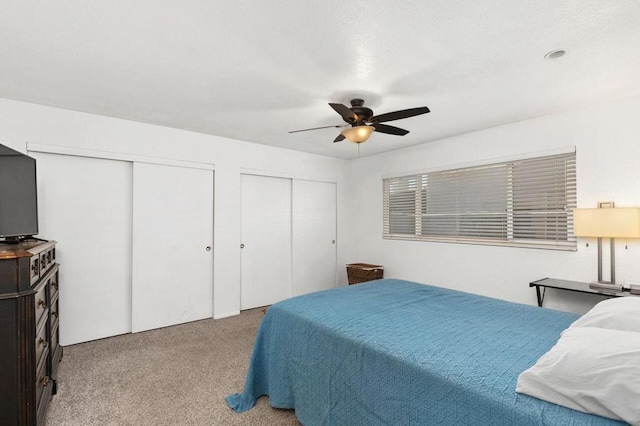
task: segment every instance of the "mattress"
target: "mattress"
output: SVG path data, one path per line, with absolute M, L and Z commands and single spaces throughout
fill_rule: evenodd
M 623 423 L 576 411 L 515 392 L 517 377 L 555 344 L 562 331 L 579 317 L 575 314 L 534 307 L 437 287 L 400 280 L 386 279 L 304 295 L 283 301 L 270 307 L 258 331 L 243 393 L 227 396 L 227 402 L 237 413 L 251 409 L 259 397 L 267 395 L 273 407 L 294 409 L 300 422 L 305 425 L 462 425 L 611 425 Z

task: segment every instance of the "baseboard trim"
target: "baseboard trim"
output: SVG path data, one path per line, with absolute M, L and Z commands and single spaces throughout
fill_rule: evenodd
M 213 319 L 220 319 L 238 315 L 240 314 L 240 311 L 232 311 L 232 312 L 216 315 L 214 315 Z

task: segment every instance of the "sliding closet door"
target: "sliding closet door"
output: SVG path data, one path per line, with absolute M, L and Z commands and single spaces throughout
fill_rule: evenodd
M 39 237 L 58 241 L 56 256 L 60 264 L 60 344 L 68 345 L 130 332 L 131 326 L 131 196 L 132 166 L 129 162 L 63 155 L 29 152 L 37 160 L 38 198 L 40 233 Z
M 291 296 L 291 179 L 249 175 L 242 175 L 241 243 L 241 310 L 269 305 Z
M 292 196 L 293 203 L 292 216 L 293 237 L 292 264 L 292 295 L 294 296 L 335 287 L 336 281 L 336 184 L 331 183 L 301 180 L 294 180 Z
M 212 317 L 213 267 L 213 171 L 209 170 L 141 163 L 133 163 L 133 228 L 132 329 L 136 332 Z

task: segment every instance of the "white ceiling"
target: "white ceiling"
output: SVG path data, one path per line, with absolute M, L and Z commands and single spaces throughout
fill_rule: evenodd
M 348 142 L 332 143 L 340 129 L 326 129 L 288 135 L 289 130 L 344 123 L 327 102 L 347 102 L 357 94 L 377 113 L 428 105 L 432 113 L 389 123 L 411 131 L 404 137 L 374 133 L 361 148 L 361 155 L 369 155 L 639 92 L 640 86 L 640 2 L 636 0 L 485 0 L 339 1 L 261 0 L 104 1 L 68 0 L 0 1 L 0 97 L 179 128 L 253 142 L 343 158 L 355 158 L 356 146 Z M 546 53 L 559 47 L 568 51 L 564 57 L 551 61 L 543 58 Z

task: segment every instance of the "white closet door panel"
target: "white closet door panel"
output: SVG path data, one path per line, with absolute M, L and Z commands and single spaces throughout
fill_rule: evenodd
M 30 153 L 37 161 L 38 195 L 40 230 L 39 237 L 58 241 L 57 256 L 60 265 L 60 344 L 68 345 L 130 332 L 131 328 L 131 195 L 132 165 L 128 162 L 42 153 Z
M 241 310 L 269 305 L 290 297 L 291 293 L 291 180 L 287 179 L 252 175 L 242 175 L 242 197 L 241 222 L 242 230 L 241 241 L 244 246 L 241 250 Z
M 133 252 L 132 301 L 132 330 L 136 332 L 212 317 L 213 287 L 213 250 L 205 249 L 213 246 L 213 171 L 207 170 L 142 163 L 134 163 L 133 172 Z
M 298 180 L 293 180 L 292 239 L 293 248 L 292 253 L 292 295 L 294 296 L 335 287 L 336 283 L 336 185 L 332 183 Z

